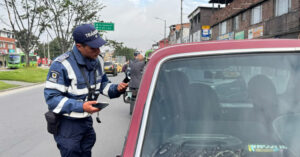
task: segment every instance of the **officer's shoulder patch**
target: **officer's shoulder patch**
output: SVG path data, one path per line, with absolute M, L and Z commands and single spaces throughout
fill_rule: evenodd
M 70 56 L 69 53 L 65 53 L 61 55 L 54 60 L 57 61 L 61 62 L 68 58 Z
M 57 83 L 59 76 L 59 72 L 55 71 L 50 71 L 49 81 L 56 83 Z

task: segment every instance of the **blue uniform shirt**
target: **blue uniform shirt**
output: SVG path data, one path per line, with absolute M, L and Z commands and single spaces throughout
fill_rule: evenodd
M 79 64 L 85 67 L 84 70 L 85 74 L 87 77 L 92 88 L 96 87 L 96 91 L 111 98 L 119 97 L 121 94 L 117 89 L 118 84 L 111 84 L 103 70 L 103 60 L 100 56 L 95 60 L 88 59 L 82 56 L 78 50 L 75 45 L 72 52 L 67 52 L 56 58 L 52 64 L 49 70 L 45 87 L 44 92 L 45 99 L 49 109 L 56 113 L 75 118 L 84 118 L 90 116 L 90 114 L 83 111 L 83 104 L 88 94 L 88 89 L 86 83 L 78 65 Z M 94 76 L 96 73 L 96 77 Z

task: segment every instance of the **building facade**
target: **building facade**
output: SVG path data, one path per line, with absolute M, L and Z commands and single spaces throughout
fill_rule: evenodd
M 198 42 L 203 41 L 210 40 L 211 36 L 210 23 L 211 14 L 212 15 L 214 11 L 214 9 L 210 7 L 198 6 L 188 17 L 190 24 L 189 41 L 192 42 Z
M 171 45 L 181 43 L 181 34 L 182 36 L 182 41 L 183 39 L 182 43 L 188 43 L 189 41 L 190 27 L 190 23 L 184 23 L 182 24 L 183 28 L 184 29 L 181 29 L 181 24 L 172 25 L 168 28 L 170 28 L 169 39 L 169 44 Z M 182 31 L 182 34 L 181 32 Z
M 0 54 L 6 54 L 15 52 L 16 48 L 15 43 L 16 40 L 14 39 L 13 34 L 11 31 L 5 30 L 0 30 Z
M 234 0 L 224 8 L 214 12 L 210 19 L 210 23 L 212 30 L 212 40 L 233 40 L 246 39 L 269 38 L 299 38 L 300 28 L 299 18 L 300 16 L 299 4 L 299 0 Z
M 15 53 L 16 51 L 16 46 L 15 44 L 16 40 L 14 38 L 13 32 L 9 31 L 4 29 L 5 30 L 0 30 L 0 67 L 6 66 L 5 65 L 6 61 L 6 57 L 5 56 L 9 53 Z
M 169 45 L 169 43 L 168 39 L 163 39 L 158 42 L 159 48 L 161 48 L 165 47 Z

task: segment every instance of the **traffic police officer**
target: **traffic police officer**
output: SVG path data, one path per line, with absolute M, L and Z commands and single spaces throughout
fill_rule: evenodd
M 99 48 L 106 43 L 100 36 L 94 26 L 86 24 L 76 27 L 73 33 L 73 37 L 75 41 L 75 45 L 72 51 L 67 52 L 56 58 L 50 67 L 44 91 L 45 100 L 48 105 L 48 109 L 60 116 L 59 121 L 60 124 L 54 137 L 62 157 L 91 157 L 91 150 L 96 140 L 95 132 L 93 128 L 91 114 L 99 111 L 99 109 L 92 106 L 92 104 L 96 104 L 99 93 L 107 96 L 110 98 L 115 98 L 120 96 L 126 89 L 128 85 L 127 83 L 111 84 L 103 70 L 103 59 L 99 56 L 100 52 Z

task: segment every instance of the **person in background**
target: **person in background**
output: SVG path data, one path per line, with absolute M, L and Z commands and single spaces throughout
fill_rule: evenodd
M 128 67 L 129 61 L 128 61 L 123 65 L 122 70 L 123 73 L 124 71 L 125 75 Z
M 154 51 L 153 49 L 149 49 L 151 50 L 147 50 L 145 53 L 145 62 L 147 63 L 148 62 L 150 57 Z
M 145 64 L 145 62 L 144 58 L 142 54 L 138 52 L 136 52 L 134 53 L 135 59 L 129 63 L 130 73 L 130 75 L 131 79 L 129 83 L 129 88 L 131 92 L 132 90 L 132 100 L 134 100 L 130 102 L 130 115 L 131 115 L 133 110 L 135 101 L 138 91 L 139 87 L 142 77 Z

